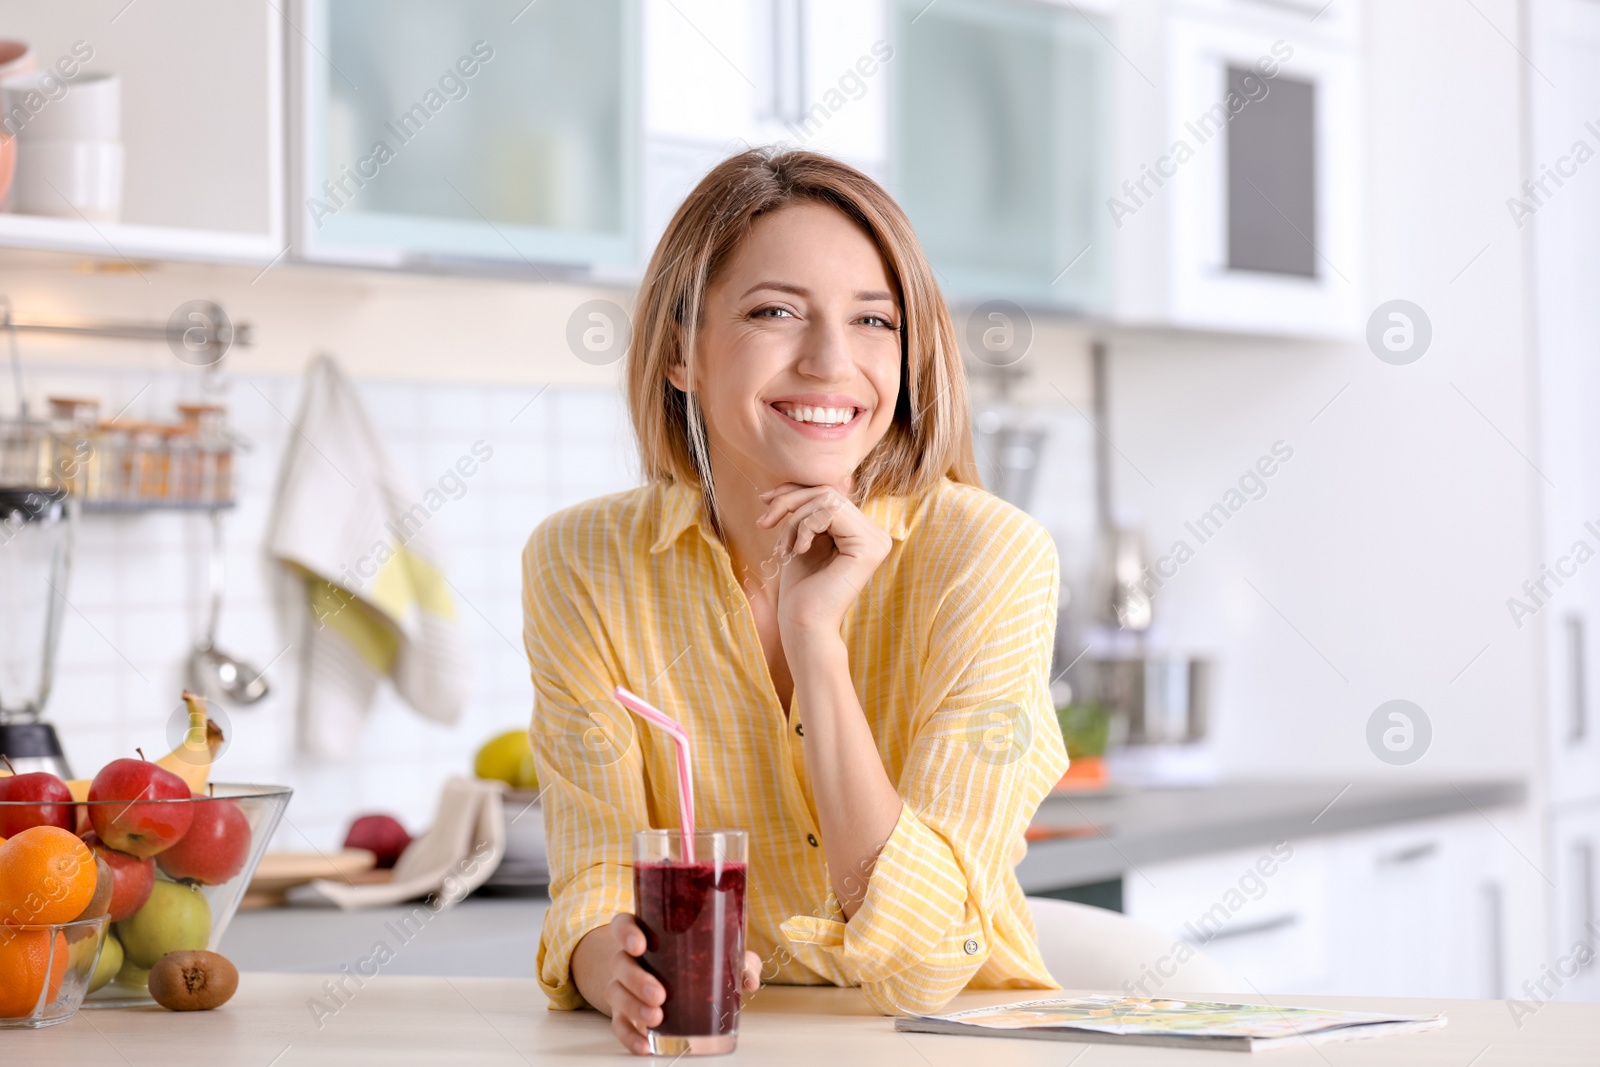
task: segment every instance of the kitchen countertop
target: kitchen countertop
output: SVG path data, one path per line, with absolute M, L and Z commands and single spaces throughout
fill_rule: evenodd
M 86 1011 L 56 1027 L 0 1035 L 5 1064 L 104 1067 L 156 1064 L 166 1067 L 306 1067 L 360 1064 L 470 1064 L 488 1067 L 628 1062 L 609 1030 L 609 1021 L 594 1012 L 549 1012 L 533 980 L 378 976 L 355 988 L 335 1011 L 323 986 L 330 976 L 245 973 L 233 1001 L 216 1011 L 176 1014 L 156 1007 Z M 741 1019 L 739 1049 L 721 1062 L 868 1064 L 878 1067 L 941 1067 L 984 1062 L 1061 1067 L 1085 1056 L 1095 1064 L 1145 1065 L 1243 1063 L 1251 1057 L 1177 1049 L 896 1033 L 889 1019 L 872 1013 L 858 989 L 773 987 L 755 993 Z M 1360 998 L 1290 997 L 1284 1003 L 1409 1014 L 1447 1011 L 1450 1023 L 1442 1030 L 1324 1046 L 1294 1045 L 1270 1052 L 1273 1067 L 1379 1065 L 1485 1067 L 1594 1063 L 1594 1035 L 1600 1031 L 1598 1004 L 1550 1003 L 1517 1024 L 1504 1002 Z M 1012 992 L 960 993 L 947 1011 L 1024 999 L 1027 995 Z M 1239 1001 L 1280 1003 L 1276 997 L 1238 997 Z
M 1413 782 L 1326 780 L 1297 781 L 1237 781 L 1190 789 L 1150 790 L 1095 796 L 1049 795 L 1041 805 L 1032 824 L 1035 831 L 1047 828 L 1068 831 L 1074 836 L 1032 842 L 1017 871 L 1023 890 L 1035 892 L 1117 878 L 1135 867 L 1242 848 L 1460 814 L 1482 813 L 1523 802 L 1526 790 L 1522 782 L 1507 780 L 1417 781 Z
M 1401 783 L 1314 781 L 1304 782 L 1235 782 L 1194 789 L 1132 792 L 1111 796 L 1046 798 L 1034 827 L 1068 828 L 1082 836 L 1033 842 L 1017 872 L 1025 890 L 1034 892 L 1119 877 L 1133 866 L 1289 840 L 1498 808 L 1519 803 L 1525 791 L 1519 782 Z M 396 955 L 384 972 L 395 975 L 462 975 L 532 978 L 541 921 L 549 902 L 544 897 L 500 898 L 474 896 L 452 909 L 427 915 L 421 929 L 402 939 L 398 921 L 422 906 L 412 905 L 345 912 L 328 906 L 295 906 L 237 913 L 220 948 L 243 971 L 334 972 L 371 954 L 375 944 L 382 940 Z

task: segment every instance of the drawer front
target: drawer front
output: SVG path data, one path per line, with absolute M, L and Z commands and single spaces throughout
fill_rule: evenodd
M 1129 917 L 1190 944 L 1237 979 L 1241 992 L 1253 987 L 1265 992 L 1318 992 L 1326 983 L 1330 966 L 1327 847 L 1322 842 L 1282 842 L 1169 864 L 1147 865 L 1124 876 L 1124 903 Z

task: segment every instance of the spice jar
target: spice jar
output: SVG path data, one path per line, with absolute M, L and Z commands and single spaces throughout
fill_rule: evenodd
M 100 401 L 83 398 L 51 396 L 47 398 L 50 408 L 51 447 L 52 453 L 51 466 L 56 485 L 81 498 L 86 495 L 92 476 L 91 469 L 95 462 L 93 438 L 99 419 Z
M 227 427 L 226 410 L 222 405 L 198 403 L 178 404 L 185 428 L 192 433 L 195 446 L 196 480 L 195 499 L 207 503 L 230 503 L 232 498 L 231 472 L 233 443 Z

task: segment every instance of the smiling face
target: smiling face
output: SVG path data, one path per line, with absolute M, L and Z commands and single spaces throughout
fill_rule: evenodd
M 760 217 L 709 286 L 697 343 L 697 389 L 718 487 L 741 491 L 753 481 L 760 491 L 784 482 L 833 486 L 848 493 L 851 475 L 890 429 L 898 397 L 901 365 L 901 308 L 881 255 L 866 233 L 839 211 L 822 203 L 801 201 Z M 681 366 L 668 374 L 675 387 L 686 389 L 689 382 Z

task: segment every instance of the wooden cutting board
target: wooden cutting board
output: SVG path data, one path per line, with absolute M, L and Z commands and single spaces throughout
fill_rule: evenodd
M 321 878 L 341 879 L 357 884 L 388 881 L 392 876 L 392 871 L 375 869 L 376 857 L 371 851 L 362 849 L 345 849 L 329 853 L 315 852 L 269 852 L 263 855 L 240 905 L 241 910 L 286 905 L 288 890 Z

